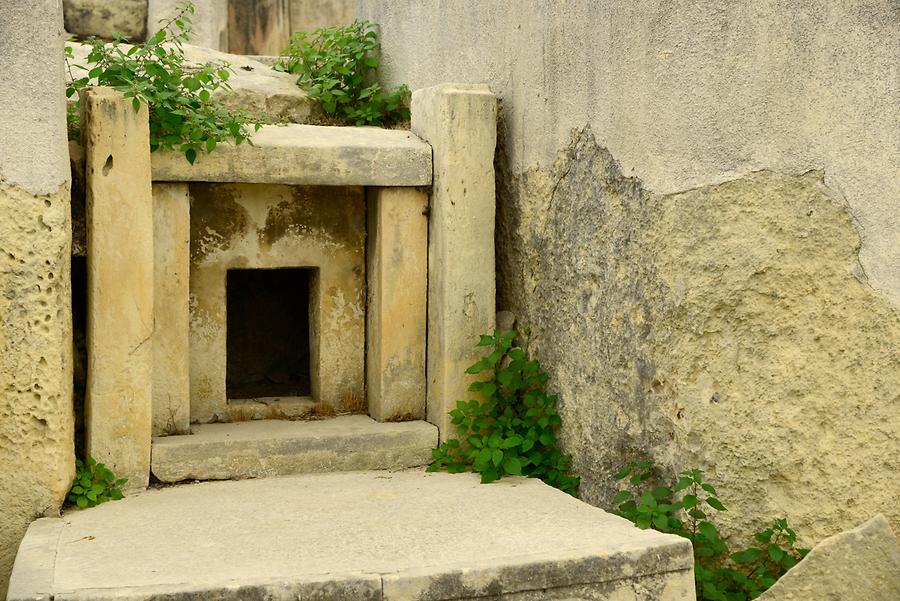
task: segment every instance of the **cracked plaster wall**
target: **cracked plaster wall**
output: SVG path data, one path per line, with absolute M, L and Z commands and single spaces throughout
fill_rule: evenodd
M 445 82 L 488 83 L 501 100 L 498 160 L 498 308 L 513 310 L 534 331 L 533 346 L 559 392 L 564 421 L 563 440 L 584 479 L 582 496 L 602 506 L 612 493 L 611 473 L 628 458 L 644 452 L 671 469 L 695 466 L 710 470 L 731 510 L 721 520 L 742 536 L 781 514 L 789 517 L 807 544 L 854 525 L 861 516 L 883 511 L 898 528 L 900 517 L 895 505 L 900 444 L 900 170 L 900 76 L 900 4 L 892 0 L 849 3 L 789 2 L 677 2 L 650 0 L 600 5 L 586 0 L 485 2 L 444 0 L 412 6 L 398 0 L 360 0 L 360 16 L 380 23 L 385 83 L 406 83 L 414 89 Z

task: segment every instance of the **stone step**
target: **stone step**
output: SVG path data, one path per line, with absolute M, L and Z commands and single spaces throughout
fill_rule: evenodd
M 685 539 L 633 527 L 629 522 L 588 505 L 536 480 L 513 478 L 483 486 L 474 474 L 429 474 L 419 471 L 316 474 L 231 482 L 208 482 L 148 490 L 123 500 L 34 522 L 24 538 L 12 575 L 9 601 L 64 600 L 71 601 L 206 600 L 432 601 L 485 599 L 514 601 L 689 601 L 694 599 L 691 544 Z
M 260 420 L 243 422 L 194 425 L 190 435 L 157 437 L 152 440 L 151 471 L 159 481 L 170 483 L 188 480 L 214 480 L 256 478 L 290 474 L 369 470 L 395 470 L 428 465 L 432 460 L 431 450 L 439 443 L 437 427 L 423 421 L 380 423 L 364 415 L 349 415 L 314 421 Z

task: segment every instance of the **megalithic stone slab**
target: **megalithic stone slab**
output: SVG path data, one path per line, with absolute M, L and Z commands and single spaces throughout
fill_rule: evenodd
M 428 194 L 417 188 L 369 188 L 368 193 L 368 267 L 367 338 L 366 343 L 367 397 L 370 416 L 379 421 L 391 421 L 421 419 L 425 418 L 425 356 L 427 288 Z
M 495 326 L 495 261 L 494 248 L 495 204 L 494 155 L 496 143 L 497 100 L 488 88 L 482 85 L 445 84 L 415 91 L 412 97 L 412 131 L 431 144 L 433 151 L 433 192 L 430 210 L 428 274 L 427 419 L 439 427 L 443 441 L 450 434 L 448 412 L 457 400 L 469 398 L 468 386 L 472 380 L 464 371 L 479 358 L 481 350 L 475 346 L 481 334 L 490 333 Z
M 179 183 L 158 183 L 153 185 L 154 248 L 154 315 L 153 354 L 153 435 L 187 434 L 190 427 L 189 335 L 190 201 L 188 184 Z
M 85 417 L 87 446 L 89 454 L 112 469 L 117 476 L 128 478 L 127 490 L 144 488 L 148 482 L 150 465 L 154 262 L 153 239 L 153 215 L 147 106 L 143 105 L 135 112 L 131 100 L 109 88 L 93 88 L 83 94 L 86 167 L 86 200 L 88 284 L 88 307 L 87 330 L 88 369 Z

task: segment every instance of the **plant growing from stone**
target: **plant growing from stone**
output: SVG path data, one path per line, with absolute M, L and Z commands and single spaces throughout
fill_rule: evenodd
M 298 75 L 298 86 L 308 90 L 308 97 L 319 100 L 326 115 L 342 122 L 358 125 L 384 125 L 410 120 L 408 104 L 410 92 L 407 86 L 402 85 L 392 90 L 385 90 L 375 79 L 379 64 L 377 34 L 371 22 L 357 21 L 347 26 L 320 28 L 311 33 L 301 32 L 293 34 L 289 47 L 283 51 L 283 57 L 273 66 L 276 70 Z
M 212 152 L 219 143 L 229 141 L 239 145 L 250 137 L 250 126 L 244 114 L 226 108 L 211 95 L 217 89 L 229 89 L 228 81 L 231 71 L 229 67 L 210 64 L 194 67 L 185 65 L 183 44 L 189 42 L 191 18 L 195 10 L 193 4 L 189 2 L 182 5 L 177 14 L 143 44 L 128 46 L 119 38 L 108 44 L 98 39 L 88 40 L 91 48 L 86 65 L 71 65 L 72 48 L 66 47 L 67 63 L 72 80 L 67 86 L 66 95 L 70 97 L 89 85 L 110 86 L 131 99 L 135 111 L 144 103 L 149 107 L 150 151 L 161 149 L 180 150 L 192 164 L 200 152 Z M 69 134 L 77 134 L 77 108 L 69 110 Z M 74 77 L 73 68 L 85 71 L 86 75 L 79 78 Z
M 113 473 L 104 464 L 96 462 L 92 457 L 88 456 L 86 464 L 80 460 L 76 460 L 76 475 L 67 500 L 82 509 L 95 506 L 110 500 L 118 500 L 124 498 L 120 488 L 126 483 L 127 479 L 117 479 Z
M 488 354 L 466 370 L 469 374 L 487 376 L 469 385 L 469 391 L 481 397 L 458 402 L 456 408 L 449 412 L 459 437 L 449 439 L 433 452 L 434 460 L 427 471 L 447 470 L 452 473 L 472 471 L 480 474 L 482 483 L 489 483 L 507 475 L 535 477 L 572 495 L 576 495 L 580 480 L 569 472 L 571 457 L 557 447 L 556 431 L 562 422 L 556 408 L 557 397 L 547 392 L 548 374 L 542 370 L 538 361 L 531 359 L 525 349 L 512 346 L 517 334 L 513 331 L 504 333 L 498 331 L 491 335 L 481 336 L 478 346 L 487 348 Z
M 697 600 L 702 601 L 744 601 L 757 598 L 810 551 L 795 547 L 796 533 L 789 527 L 786 519 L 777 519 L 771 527 L 755 534 L 757 545 L 733 553 L 712 520 L 713 512 L 727 511 L 725 505 L 718 499 L 715 486 L 705 481 L 701 470 L 693 469 L 682 471 L 675 484 L 659 485 L 658 471 L 651 461 L 630 462 L 615 475 L 616 480 L 627 480 L 629 485 L 616 493 L 612 500 L 615 513 L 631 521 L 643 529 L 652 528 L 659 531 L 678 535 L 690 540 L 694 548 Z

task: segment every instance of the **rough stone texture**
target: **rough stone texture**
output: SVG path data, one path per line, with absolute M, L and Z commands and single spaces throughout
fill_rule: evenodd
M 319 28 L 348 25 L 354 21 L 357 13 L 356 0 L 289 0 L 291 32 L 311 32 Z
M 202 65 L 208 63 L 219 65 L 228 65 L 234 70 L 228 81 L 230 89 L 221 88 L 212 93 L 228 108 L 244 111 L 251 119 L 266 116 L 272 119 L 294 123 L 304 123 L 321 118 L 322 114 L 317 102 L 310 100 L 304 91 L 296 85 L 296 76 L 276 71 L 268 65 L 249 57 L 226 53 L 198 46 L 183 44 L 186 65 Z M 83 44 L 70 42 L 66 45 L 72 48 L 73 56 L 70 60 L 73 65 L 87 65 L 86 60 L 90 47 Z M 127 51 L 128 45 L 123 43 L 122 48 Z
M 196 46 L 225 51 L 228 47 L 228 15 L 227 6 L 228 0 L 200 0 L 194 2 L 195 12 L 191 17 L 192 25 L 190 40 Z M 184 0 L 147 0 L 147 31 L 152 34 L 159 29 L 162 21 L 167 21 L 177 14 L 178 7 Z
M 154 436 L 188 433 L 190 427 L 189 326 L 190 226 L 190 200 L 188 184 L 157 184 L 153 185 L 154 298 L 153 369 L 152 395 L 153 431 Z
M 83 93 L 85 155 L 88 288 L 87 347 L 88 363 L 85 408 L 86 452 L 99 462 L 106 464 L 118 477 L 128 479 L 125 489 L 132 490 L 143 488 L 148 484 L 152 412 L 152 386 L 154 313 L 153 304 L 154 286 L 153 203 L 150 171 L 148 113 L 146 105 L 134 112 L 130 99 L 109 88 L 90 88 Z
M 424 466 L 432 461 L 431 450 L 437 445 L 438 435 L 435 426 L 422 421 L 382 424 L 362 415 L 348 415 L 323 420 L 303 421 L 263 420 L 225 424 L 194 425 L 190 435 L 155 438 L 153 446 L 152 473 L 161 481 L 241 479 L 307 473 L 370 470 L 393 470 Z
M 64 11 L 64 19 L 66 31 L 80 38 L 97 37 L 105 39 L 112 39 L 118 34 L 135 41 L 142 41 L 147 38 L 148 10 L 148 0 L 62 0 Z
M 38 516 L 56 514 L 74 476 L 72 390 L 69 169 L 67 162 L 62 63 L 62 7 L 56 0 L 42 0 L 33 2 L 0 2 L 0 70 L 5 85 L 0 86 L 0 500 L 0 599 L 4 598 L 15 551 L 29 523 Z
M 66 516 L 64 520 L 43 520 L 31 528 L 37 537 L 52 524 L 63 524 L 51 582 L 31 580 L 32 590 L 53 591 L 57 600 L 138 600 L 157 594 L 171 600 L 204 599 L 371 599 L 377 601 L 434 601 L 447 599 L 540 600 L 693 601 L 691 547 L 685 539 L 636 528 L 624 520 L 587 505 L 536 480 L 514 478 L 482 486 L 475 475 L 428 474 L 416 471 L 313 475 L 201 484 L 147 491 L 130 498 Z M 45 565 L 34 545 L 29 546 L 36 566 Z M 35 599 L 25 587 L 17 599 Z
M 408 131 L 383 129 L 371 127 L 346 127 L 299 125 L 265 126 L 252 137 L 253 145 L 219 145 L 213 154 L 201 154 L 192 166 L 179 152 L 153 152 L 153 178 L 157 181 L 186 181 L 264 183 L 299 185 L 358 186 L 428 186 L 432 181 L 431 147 Z
M 495 322 L 495 279 L 494 246 L 495 190 L 493 163 L 496 141 L 497 100 L 487 87 L 446 84 L 414 91 L 412 98 L 412 131 L 430 143 L 433 149 L 433 190 L 429 214 L 427 392 L 427 419 L 439 427 L 443 440 L 450 435 L 448 411 L 457 401 L 469 398 L 468 386 L 474 377 L 465 375 L 465 370 L 479 358 L 482 350 L 475 346 L 480 335 L 493 331 Z
M 226 271 L 231 268 L 311 267 L 317 269 L 310 291 L 312 397 L 337 410 L 353 410 L 364 405 L 365 295 L 365 200 L 362 188 L 298 187 L 267 185 L 197 185 L 191 185 L 191 313 L 190 338 L 191 422 L 230 421 L 233 417 L 226 398 Z
M 373 188 L 368 190 L 367 317 L 366 385 L 369 414 L 378 421 L 424 419 L 426 391 L 425 378 L 425 348 L 427 328 L 427 293 L 428 193 L 415 188 Z
M 228 0 L 229 51 L 236 54 L 259 55 L 277 55 L 288 46 L 291 32 L 290 27 L 289 0 Z
M 699 466 L 720 483 L 728 508 L 723 527 L 745 537 L 780 514 L 792 519 L 807 544 L 852 526 L 859 515 L 884 512 L 897 529 L 900 519 L 892 488 L 898 468 L 898 338 L 896 304 L 900 299 L 900 246 L 897 205 L 900 191 L 899 79 L 890 76 L 900 58 L 898 5 L 888 0 L 859 3 L 678 3 L 512 2 L 363 0 L 360 16 L 380 23 L 385 84 L 408 83 L 413 89 L 447 81 L 488 83 L 501 100 L 498 167 L 498 308 L 514 310 L 522 326 L 533 328 L 533 345 L 560 394 L 564 423 L 563 440 L 585 478 L 581 494 L 594 503 L 606 503 L 612 495 L 611 474 L 627 460 L 645 451 L 674 469 Z M 589 124 L 600 145 L 621 161 L 621 172 L 645 182 L 620 178 L 608 155 L 593 144 L 572 143 L 572 132 Z M 802 178 L 754 172 L 765 169 L 799 176 L 813 168 L 825 171 Z
M 814 599 L 818 601 L 863 601 L 900 599 L 900 546 L 885 517 L 878 515 L 855 529 L 838 534 L 819 543 L 806 558 L 793 568 L 765 593 L 759 597 L 760 601 L 804 601 Z

